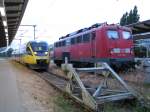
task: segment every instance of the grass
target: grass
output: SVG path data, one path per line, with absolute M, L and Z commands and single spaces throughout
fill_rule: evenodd
M 77 108 L 77 105 L 74 104 L 72 100 L 65 99 L 64 96 L 61 95 L 59 96 L 54 100 L 55 106 L 54 105 L 55 109 L 54 107 L 55 112 L 86 112 L 83 110 L 84 109 L 78 106 Z
M 104 106 L 104 111 L 102 112 L 150 112 L 150 109 L 143 107 L 140 106 L 137 102 L 138 101 L 128 101 L 128 102 L 112 103 L 106 103 Z M 72 100 L 66 99 L 61 95 L 57 97 L 54 102 L 55 102 L 55 107 L 54 111 L 55 110 L 54 112 L 86 112 L 83 108 L 78 106 L 74 104 Z
M 150 108 L 143 107 L 139 105 L 136 101 L 131 102 L 127 103 L 128 102 L 119 104 L 117 103 L 118 104 L 114 103 L 113 104 L 111 103 L 106 104 L 104 108 L 104 112 L 150 112 Z
M 142 85 L 145 87 L 146 88 L 150 88 L 150 83 L 146 83 Z

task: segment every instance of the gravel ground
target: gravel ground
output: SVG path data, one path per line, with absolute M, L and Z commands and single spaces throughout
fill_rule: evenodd
M 56 112 L 55 109 L 56 107 L 54 103 L 54 99 L 56 98 L 58 94 L 55 89 L 48 84 L 42 79 L 36 75 L 33 71 L 17 63 L 15 63 L 13 62 L 14 67 L 14 71 L 18 74 L 16 74 L 17 82 L 19 90 L 18 89 L 21 101 L 21 105 L 23 110 L 23 112 Z

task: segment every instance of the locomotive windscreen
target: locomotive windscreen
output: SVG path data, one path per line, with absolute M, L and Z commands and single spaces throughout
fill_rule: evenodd
M 128 31 L 123 31 L 122 34 L 123 34 L 123 38 L 126 39 L 132 39 L 131 33 Z
M 32 41 L 31 46 L 34 52 L 35 50 L 35 52 L 42 51 L 48 51 L 48 44 L 45 42 L 33 42 Z

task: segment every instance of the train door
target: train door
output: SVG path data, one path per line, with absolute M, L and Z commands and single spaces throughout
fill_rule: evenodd
M 26 54 L 24 58 L 25 63 L 31 64 L 35 63 L 33 58 L 31 50 L 29 46 L 27 46 L 26 50 Z
M 116 30 L 112 29 L 108 29 L 106 32 L 106 35 L 108 36 L 106 36 L 108 40 L 107 43 L 107 48 L 108 54 L 107 55 L 113 58 L 116 58 L 114 57 L 118 56 L 119 52 L 120 54 L 120 49 L 119 36 L 119 32 Z
M 91 34 L 91 57 L 93 61 L 94 61 L 94 60 L 96 57 L 96 39 L 95 41 L 96 36 L 96 32 L 94 30 Z

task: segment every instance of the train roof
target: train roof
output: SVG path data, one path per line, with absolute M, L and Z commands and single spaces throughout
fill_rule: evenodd
M 26 42 L 29 43 L 35 43 L 33 42 L 38 43 L 48 43 L 46 41 L 40 40 L 41 41 L 37 40 L 33 40 L 31 41 Z
M 129 30 L 131 31 L 131 29 L 127 27 L 118 25 L 119 24 L 108 24 L 105 22 L 103 23 L 98 23 L 94 24 L 91 26 L 90 27 L 81 29 L 66 35 L 67 36 L 63 36 L 58 39 L 61 41 L 69 37 L 69 38 L 73 38 L 72 37 L 80 35 L 82 32 L 83 34 L 86 33 L 90 32 L 95 31 L 100 28 L 105 27 L 118 27 L 122 29 Z

